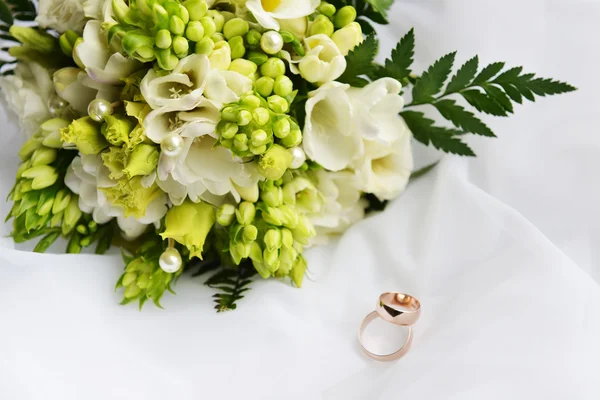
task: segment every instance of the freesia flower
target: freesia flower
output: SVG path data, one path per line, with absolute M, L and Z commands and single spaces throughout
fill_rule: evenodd
M 329 36 L 322 34 L 318 34 L 305 39 L 305 44 L 307 48 L 306 54 L 300 61 L 298 66 L 301 76 L 308 81 L 314 83 L 321 84 L 333 81 L 341 76 L 347 67 L 346 59 L 334 41 Z
M 253 84 L 251 79 L 237 72 L 214 69 L 208 73 L 206 80 L 206 85 L 204 91 L 204 96 L 218 104 L 221 109 L 224 104 L 238 102 L 241 96 L 242 95 L 252 90 Z
M 126 238 L 133 239 L 139 236 L 152 224 L 158 224 L 167 211 L 166 202 L 166 196 L 162 194 L 153 198 L 146 206 L 144 215 L 137 218 L 133 216 L 125 217 L 125 209 L 109 202 L 104 190 L 115 187 L 118 182 L 109 178 L 110 172 L 104 165 L 100 156 L 76 156 L 65 176 L 65 183 L 70 190 L 79 195 L 79 208 L 84 212 L 91 214 L 95 222 L 103 224 L 108 222 L 115 217 Z
M 141 64 L 135 60 L 124 56 L 117 52 L 112 53 L 108 46 L 106 33 L 102 29 L 102 22 L 93 20 L 86 23 L 83 33 L 83 41 L 77 44 L 74 49 L 73 54 L 75 59 L 80 66 L 85 69 L 90 78 L 95 82 L 106 85 L 121 85 L 123 78 L 131 74 L 140 68 Z
M 309 94 L 309 98 L 306 104 L 306 117 L 303 135 L 303 147 L 307 156 L 327 169 L 334 171 L 340 171 L 348 167 L 353 160 L 362 156 L 363 147 L 362 138 L 353 128 L 353 122 L 354 112 L 350 98 L 347 93 L 349 86 L 334 82 L 322 86 Z
M 280 30 L 280 25 L 278 20 L 289 20 L 307 16 L 313 13 L 320 4 L 320 0 L 248 0 L 245 5 L 252 13 L 260 25 L 267 29 Z
M 17 65 L 14 75 L 11 75 L 0 78 L 0 85 L 6 101 L 11 110 L 18 116 L 20 124 L 24 132 L 29 136 L 36 132 L 41 124 L 52 117 L 49 107 L 50 102 L 54 96 L 56 96 L 53 85 L 50 72 L 37 63 L 20 61 Z
M 343 56 L 345 56 L 358 45 L 364 41 L 361 25 L 356 22 L 352 22 L 343 28 L 338 30 L 334 32 L 331 38 L 338 48 Z
M 36 20 L 41 27 L 53 29 L 60 33 L 62 33 L 70 29 L 80 32 L 83 28 L 85 23 L 85 17 L 82 0 L 39 0 L 38 13 Z
M 211 67 L 209 59 L 206 55 L 194 54 L 180 60 L 178 64 L 172 72 L 166 75 L 160 75 L 151 68 L 141 82 L 140 89 L 147 103 L 154 109 L 162 107 L 168 107 L 174 110 L 188 110 L 194 107 L 199 102 L 204 91 L 207 75 Z
M 84 71 L 79 68 L 73 67 L 66 67 L 56 71 L 53 75 L 53 81 L 56 92 L 60 97 L 69 103 L 74 110 L 83 115 L 87 113 L 87 108 L 89 103 L 96 98 L 98 91 L 83 84 L 83 80 L 87 75 Z
M 203 249 L 207 236 L 215 222 L 215 210 L 213 206 L 207 203 L 203 202 L 194 203 L 188 200 L 180 205 L 172 207 L 167 213 L 165 221 L 166 230 L 161 235 L 163 239 L 171 238 L 187 247 L 190 252 L 190 257 L 197 257 L 202 259 L 202 255 Z

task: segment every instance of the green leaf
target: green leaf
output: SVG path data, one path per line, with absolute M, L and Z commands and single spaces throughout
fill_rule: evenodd
M 480 84 L 488 81 L 495 76 L 504 68 L 505 64 L 504 62 L 495 62 L 485 67 L 478 76 L 474 79 L 473 84 L 474 85 Z
M 384 73 L 388 76 L 400 81 L 410 75 L 411 71 L 410 67 L 412 66 L 415 50 L 415 44 L 414 27 L 400 40 L 395 49 L 392 50 L 391 59 L 386 59 Z
M 497 116 L 507 116 L 507 112 L 502 105 L 492 98 L 491 98 L 486 94 L 475 89 L 471 89 L 460 93 L 469 103 L 478 110 L 478 111 Z
M 412 182 L 419 178 L 423 177 L 424 176 L 434 169 L 439 163 L 439 161 L 437 161 L 427 166 L 415 171 L 413 171 L 410 177 L 410 182 Z
M 346 56 L 347 67 L 343 74 L 336 80 L 340 82 L 349 84 L 355 87 L 363 87 L 367 85 L 368 81 L 360 76 L 367 76 L 372 68 L 374 60 L 378 50 L 378 42 L 374 35 L 369 35 L 365 40 Z
M 578 89 L 567 83 L 545 78 L 537 78 L 527 81 L 525 84 L 526 87 L 538 96 L 543 96 L 561 94 L 571 92 Z
M 467 87 L 474 79 L 478 69 L 479 63 L 478 56 L 475 56 L 464 64 L 453 77 L 448 85 L 446 89 L 445 94 L 455 93 Z
M 480 120 L 472 113 L 466 110 L 461 106 L 457 104 L 454 100 L 442 100 L 434 103 L 434 105 L 443 117 L 451 122 L 456 126 L 461 128 L 466 131 L 471 133 L 489 137 L 494 137 L 496 136 L 488 126 Z
M 367 0 L 367 2 L 373 6 L 373 8 L 385 18 L 387 18 L 387 13 L 391 7 L 394 2 L 394 0 Z
M 59 229 L 55 231 L 50 233 L 43 238 L 38 243 L 35 247 L 33 251 L 37 253 L 43 253 L 57 240 L 61 233 Z
M 513 113 L 514 111 L 511 100 L 499 87 L 491 85 L 484 85 L 483 88 L 490 98 L 491 98 L 501 105 L 508 113 Z
M 523 67 L 514 67 L 504 72 L 497 77 L 491 82 L 496 83 L 512 83 L 517 82 L 521 73 L 523 69 Z
M 523 100 L 523 97 L 520 91 L 514 86 L 510 84 L 501 84 L 501 86 L 509 97 L 515 102 L 521 104 L 522 104 Z
M 447 128 L 434 126 L 434 121 L 425 117 L 422 112 L 408 111 L 403 111 L 401 115 L 413 133 L 415 139 L 427 145 L 431 144 L 436 148 L 445 152 L 467 156 L 476 156 L 471 148 L 458 137 L 455 137 L 462 132 L 456 130 Z
M 14 20 L 11 12 L 4 0 L 0 0 L 0 20 L 4 22 L 9 26 L 13 26 Z
M 246 259 L 236 269 L 230 268 L 223 268 L 210 277 L 205 283 L 209 287 L 219 290 L 220 292 L 213 295 L 216 304 L 215 309 L 219 312 L 237 309 L 236 302 L 244 298 L 243 293 L 249 290 L 249 286 L 252 282 L 251 278 L 257 273 L 251 261 Z
M 413 89 L 413 104 L 423 104 L 432 102 L 434 100 L 434 96 L 440 92 L 452 70 L 456 54 L 456 51 L 443 57 L 434 63 L 417 81 Z

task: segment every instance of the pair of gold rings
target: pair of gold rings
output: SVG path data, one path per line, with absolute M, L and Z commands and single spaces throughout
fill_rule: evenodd
M 413 336 L 412 327 L 418 320 L 421 312 L 421 306 L 419 301 L 412 296 L 406 294 L 395 292 L 388 292 L 381 295 L 377 304 L 376 310 L 367 315 L 363 320 L 358 333 L 358 339 L 361 346 L 366 355 L 373 359 L 380 361 L 390 361 L 397 360 L 408 352 L 412 343 Z M 394 353 L 385 355 L 376 354 L 366 349 L 363 343 L 363 334 L 367 326 L 378 317 L 393 324 L 408 327 L 408 336 L 403 346 Z

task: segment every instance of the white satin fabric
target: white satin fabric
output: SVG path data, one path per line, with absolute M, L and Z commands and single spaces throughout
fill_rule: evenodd
M 384 55 L 409 27 L 416 26 L 418 71 L 443 54 L 458 49 L 460 62 L 477 53 L 484 63 L 500 60 L 573 83 L 581 91 L 519 107 L 511 119 L 487 119 L 500 138 L 471 140 L 479 158 L 445 157 L 434 173 L 414 183 L 386 211 L 355 226 L 337 242 L 308 252 L 311 276 L 301 291 L 274 281 L 257 282 L 235 312 L 217 315 L 212 308 L 211 293 L 199 279 L 183 278 L 176 285 L 177 296 L 165 295 L 163 311 L 148 304 L 141 313 L 135 306 L 119 306 L 120 295 L 111 290 L 123 267 L 118 256 L 37 255 L 15 249 L 10 238 L 0 238 L 0 399 L 234 399 L 474 399 L 599 399 L 598 366 L 600 358 L 600 225 L 598 172 L 600 168 L 598 49 L 600 2 L 592 0 L 399 0 L 391 13 L 393 24 L 382 31 L 388 35 L 382 46 Z M 362 318 L 373 309 L 379 293 L 390 290 L 404 291 L 420 298 L 423 308 L 412 351 L 398 362 L 382 364 L 365 358 L 357 345 L 356 332 Z M 12 185 L 21 138 L 4 113 L 0 162 L 1 195 L 5 197 Z M 417 153 L 424 164 L 431 155 L 419 147 Z M 0 210 L 4 216 L 10 207 L 2 202 Z

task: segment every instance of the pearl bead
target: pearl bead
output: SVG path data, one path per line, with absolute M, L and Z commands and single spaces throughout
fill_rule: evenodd
M 291 163 L 290 166 L 291 169 L 295 169 L 299 168 L 303 165 L 306 160 L 306 156 L 305 153 L 302 148 L 298 147 L 295 147 L 289 150 L 293 158 Z
M 182 259 L 180 254 L 177 249 L 173 248 L 167 248 L 162 254 L 159 259 L 159 264 L 162 270 L 168 273 L 174 273 L 181 269 L 182 265 Z
M 68 103 L 58 96 L 56 95 L 52 96 L 48 102 L 48 108 L 50 112 L 53 116 L 58 116 L 58 115 L 64 108 L 68 106 Z
M 273 55 L 277 53 L 282 50 L 284 43 L 282 36 L 276 31 L 268 31 L 262 35 L 261 40 L 261 48 L 265 53 Z
M 164 139 L 161 143 L 161 149 L 167 156 L 174 157 L 178 156 L 183 150 L 184 145 L 184 141 L 182 137 L 178 135 L 171 135 Z
M 94 121 L 101 122 L 108 116 L 112 115 L 114 111 L 111 103 L 106 100 L 102 99 L 96 99 L 91 101 L 88 107 L 88 114 Z

